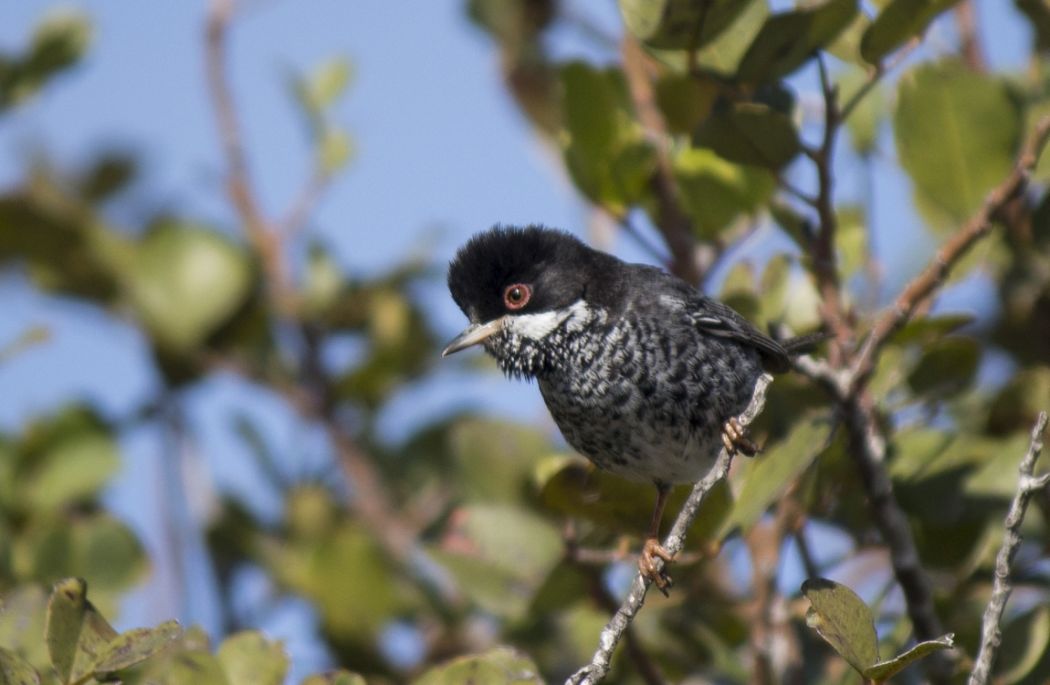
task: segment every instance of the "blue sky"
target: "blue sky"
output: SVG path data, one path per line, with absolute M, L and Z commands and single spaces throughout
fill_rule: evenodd
M 232 35 L 232 77 L 259 195 L 270 212 L 283 212 L 309 171 L 308 142 L 288 93 L 285 75 L 342 54 L 353 62 L 355 78 L 334 116 L 353 136 L 357 156 L 320 205 L 309 230 L 332 246 L 341 264 L 358 273 L 375 273 L 413 250 L 426 250 L 440 266 L 469 235 L 494 223 L 546 223 L 584 233 L 591 213 L 566 181 L 558 159 L 537 141 L 502 87 L 497 56 L 487 37 L 468 23 L 462 0 L 394 1 L 372 0 L 250 0 Z M 94 0 L 62 5 L 42 0 L 6 1 L 0 11 L 0 46 L 9 51 L 24 44 L 33 24 L 54 7 L 79 7 L 94 20 L 96 36 L 85 63 L 27 106 L 0 120 L 0 186 L 17 182 L 28 158 L 41 149 L 62 166 L 78 166 L 109 145 L 140 151 L 147 165 L 134 202 L 122 204 L 114 220 L 131 226 L 161 207 L 229 228 L 236 224 L 221 190 L 222 165 L 204 79 L 202 43 L 205 2 L 127 2 Z M 233 490 L 266 511 L 277 504 L 251 470 L 226 424 L 233 411 L 245 411 L 263 421 L 274 444 L 308 463 L 323 451 L 278 402 L 228 379 L 217 379 L 192 392 L 187 405 L 197 441 L 183 450 L 188 506 L 164 503 L 180 499 L 169 481 L 178 480 L 154 430 L 134 431 L 124 438 L 126 467 L 108 500 L 136 526 L 157 558 L 152 586 L 128 606 L 123 625 L 153 623 L 173 615 L 215 625 L 206 568 L 190 563 L 191 586 L 206 589 L 176 598 L 179 582 L 163 537 L 166 519 L 199 519 L 214 502 L 211 486 Z M 73 398 L 86 398 L 114 418 L 127 413 L 156 387 L 144 342 L 134 330 L 95 311 L 38 295 L 15 274 L 0 274 L 0 345 L 32 325 L 48 325 L 53 339 L 0 367 L 0 429 L 8 430 Z M 396 440 L 401 426 L 456 407 L 481 405 L 550 426 L 534 386 L 444 372 L 396 400 L 383 418 L 384 434 Z M 898 281 L 921 264 L 928 243 L 910 207 L 908 183 L 892 170 L 892 141 L 884 134 L 876 188 L 881 253 Z M 995 65 L 1016 65 L 1027 46 L 1027 30 L 1001 0 L 978 2 L 989 55 Z M 450 336 L 464 323 L 441 284 L 421 295 L 441 332 Z M 575 34 L 554 35 L 559 52 L 602 58 L 602 49 Z M 614 3 L 576 1 L 571 7 L 595 14 L 600 24 L 618 32 Z M 979 287 L 955 292 L 951 299 L 972 307 L 989 302 Z M 301 609 L 274 618 L 273 632 L 293 634 Z M 858 193 L 859 175 L 844 168 L 840 194 Z M 639 261 L 645 256 L 619 238 L 611 246 L 621 255 Z M 189 538 L 187 559 L 200 558 L 199 543 Z M 946 28 L 930 40 L 934 48 L 951 37 Z M 802 93 L 813 84 L 805 74 L 795 82 Z

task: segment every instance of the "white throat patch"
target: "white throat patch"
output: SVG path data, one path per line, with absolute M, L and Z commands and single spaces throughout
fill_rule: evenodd
M 585 301 L 581 299 L 566 308 L 536 313 L 506 316 L 504 320 L 506 329 L 513 334 L 532 340 L 540 340 L 544 338 L 564 322 L 568 322 L 567 329 L 571 331 L 583 326 L 592 317 L 592 312 Z

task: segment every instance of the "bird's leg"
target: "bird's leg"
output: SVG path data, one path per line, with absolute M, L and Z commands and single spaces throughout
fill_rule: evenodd
M 732 455 L 739 453 L 749 457 L 753 457 L 758 453 L 759 449 L 757 445 L 746 437 L 744 433 L 744 429 L 736 418 L 732 417 L 723 424 L 722 433 L 722 441 L 728 453 Z
M 672 584 L 671 579 L 657 559 L 662 560 L 665 564 L 673 561 L 673 556 L 661 545 L 659 540 L 660 526 L 664 509 L 670 492 L 670 484 L 656 482 L 657 496 L 647 536 L 638 561 L 639 569 L 643 576 L 650 578 L 664 595 L 668 597 L 668 590 Z

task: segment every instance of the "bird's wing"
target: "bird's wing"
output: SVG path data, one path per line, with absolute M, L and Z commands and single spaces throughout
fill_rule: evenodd
M 755 348 L 763 359 L 765 368 L 774 372 L 785 372 L 790 366 L 790 356 L 788 351 L 777 341 L 759 331 L 741 315 L 729 307 L 717 301 L 704 297 L 698 297 L 691 318 L 695 326 L 707 334 L 725 337 Z

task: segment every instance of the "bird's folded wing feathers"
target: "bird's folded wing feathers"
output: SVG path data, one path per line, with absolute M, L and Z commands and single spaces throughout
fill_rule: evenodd
M 703 297 L 700 306 L 692 318 L 695 325 L 706 333 L 732 339 L 755 348 L 763 359 L 768 370 L 778 372 L 787 370 L 790 365 L 790 355 L 787 349 L 774 339 L 760 332 L 738 313 L 722 303 Z

